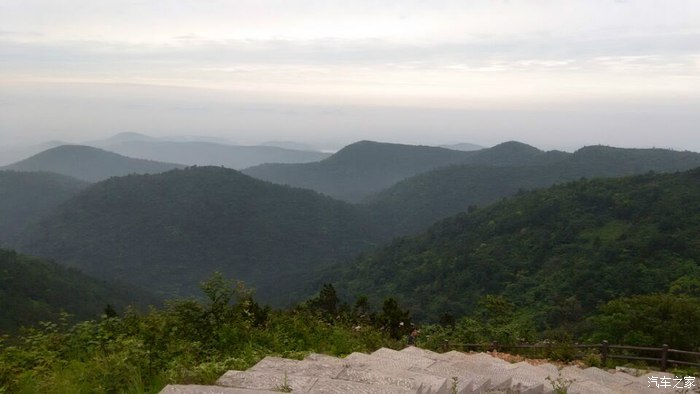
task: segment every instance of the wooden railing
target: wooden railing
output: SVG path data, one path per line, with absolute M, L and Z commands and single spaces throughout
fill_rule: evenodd
M 696 352 L 672 349 L 665 344 L 661 347 L 651 347 L 616 345 L 610 345 L 606 340 L 599 344 L 579 344 L 549 343 L 508 345 L 500 344 L 496 341 L 486 344 L 455 344 L 445 341 L 444 346 L 444 350 L 459 348 L 462 350 L 468 350 L 479 349 L 491 351 L 498 351 L 512 349 L 536 349 L 545 350 L 568 349 L 597 349 L 601 357 L 601 361 L 604 365 L 610 359 L 616 359 L 642 361 L 646 361 L 659 363 L 661 371 L 666 371 L 670 365 L 682 365 L 696 367 L 700 367 L 700 352 Z M 633 351 L 638 353 L 660 353 L 660 357 L 654 357 L 615 353 L 614 350 L 629 351 Z M 684 360 L 677 360 L 679 354 L 685 357 L 683 358 L 696 359 L 697 362 L 693 362 Z M 580 358 L 585 354 L 581 353 L 577 353 L 574 358 Z

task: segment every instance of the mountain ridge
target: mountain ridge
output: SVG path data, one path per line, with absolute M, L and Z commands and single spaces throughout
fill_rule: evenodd
M 218 167 L 190 167 L 159 174 L 128 176 L 110 179 L 91 185 L 51 214 L 27 229 L 19 238 L 17 249 L 40 256 L 50 256 L 93 275 L 104 278 L 114 278 L 142 286 L 149 286 L 161 294 L 188 295 L 196 293 L 197 282 L 217 270 L 244 280 L 252 286 L 260 288 L 260 296 L 265 300 L 280 304 L 286 296 L 279 291 L 300 292 L 308 276 L 321 266 L 346 259 L 377 244 L 379 238 L 375 229 L 356 207 L 307 190 L 273 184 L 255 179 L 234 170 Z
M 184 167 L 182 164 L 167 163 L 131 158 L 101 149 L 83 145 L 63 145 L 46 150 L 13 164 L 0 168 L 2 170 L 29 171 L 41 171 L 52 172 L 73 177 L 85 181 L 94 182 L 106 179 L 113 176 L 120 176 L 132 173 L 156 173 Z

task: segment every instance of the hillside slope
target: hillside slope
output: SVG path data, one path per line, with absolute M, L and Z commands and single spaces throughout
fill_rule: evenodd
M 115 176 L 121 176 L 134 173 L 138 174 L 157 173 L 184 167 L 183 165 L 130 158 L 92 147 L 76 145 L 62 145 L 39 153 L 22 161 L 0 168 L 4 170 L 27 171 L 39 171 L 52 172 L 73 177 L 84 181 L 95 182 Z
M 700 244 L 696 235 L 700 232 L 700 168 L 685 173 L 644 175 L 617 179 L 582 180 L 535 192 L 525 193 L 469 214 L 461 214 L 438 223 L 421 235 L 396 240 L 389 245 L 346 266 L 344 275 L 335 276 L 347 294 L 367 294 L 377 298 L 396 296 L 419 317 L 435 318 L 445 311 L 457 316 L 473 312 L 478 299 L 487 294 L 502 294 L 520 306 L 529 308 L 543 326 L 561 324 L 563 314 L 578 320 L 602 302 L 627 295 L 665 292 L 674 281 L 683 277 L 692 281 L 700 281 Z
M 73 178 L 53 173 L 31 172 L 0 171 L 0 245 L 7 245 L 13 243 L 16 237 L 28 223 L 37 220 L 50 212 L 63 202 L 74 196 L 89 184 Z
M 111 179 L 95 184 L 64 204 L 55 212 L 26 231 L 19 244 L 21 250 L 58 259 L 99 277 L 116 279 L 146 287 L 161 294 L 176 295 L 189 295 L 197 293 L 197 284 L 216 270 L 245 281 L 257 289 L 262 300 L 280 303 L 287 302 L 306 285 L 308 277 L 321 267 L 351 257 L 376 243 L 376 232 L 355 207 L 310 191 L 272 184 L 254 179 L 233 170 L 217 167 L 195 167 L 154 175 L 134 175 Z
M 473 153 L 434 147 L 382 143 L 367 141 L 361 141 L 347 146 L 328 158 L 316 163 L 296 164 L 266 164 L 242 170 L 245 174 L 267 181 L 311 189 L 338 199 L 354 202 L 385 188 L 407 177 L 438 167 L 460 162 Z
M 518 160 L 526 165 L 509 166 L 477 165 L 472 164 L 444 167 L 409 178 L 365 200 L 365 208 L 387 228 L 392 236 L 419 233 L 436 221 L 477 206 L 482 207 L 523 190 L 531 190 L 550 186 L 556 183 L 574 180 L 584 177 L 614 177 L 645 173 L 649 171 L 663 172 L 682 171 L 700 166 L 700 154 L 692 152 L 682 152 L 660 149 L 627 149 L 597 146 L 592 146 L 581 149 L 573 154 L 549 152 L 543 155 L 532 150 L 525 150 Z M 501 157 L 515 157 L 504 153 Z M 490 152 L 486 151 L 493 157 L 499 157 Z
M 145 306 L 159 304 L 161 300 L 143 291 L 112 284 L 92 278 L 76 270 L 66 268 L 50 262 L 29 256 L 21 255 L 9 250 L 0 249 L 0 332 L 10 332 L 22 326 L 34 325 L 42 321 L 57 321 L 62 310 L 74 316 L 75 321 L 98 318 L 108 304 L 119 310 L 129 305 Z

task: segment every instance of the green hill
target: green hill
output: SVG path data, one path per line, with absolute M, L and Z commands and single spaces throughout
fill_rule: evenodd
M 422 234 L 411 238 L 401 238 L 345 267 L 344 275 L 335 278 L 347 294 L 365 294 L 378 298 L 395 295 L 420 318 L 435 318 L 446 311 L 458 316 L 474 312 L 477 301 L 487 294 L 502 295 L 536 315 L 538 323 L 543 327 L 564 324 L 566 320 L 579 321 L 599 304 L 619 297 L 667 291 L 675 281 L 700 283 L 700 243 L 697 236 L 700 231 L 700 168 L 689 172 L 662 175 L 652 174 L 616 179 L 582 180 L 535 192 L 524 193 L 468 214 L 464 213 L 438 223 Z
M 196 294 L 197 284 L 216 270 L 245 281 L 258 289 L 261 299 L 267 302 L 285 303 L 302 290 L 320 267 L 349 258 L 377 243 L 376 232 L 356 207 L 310 191 L 272 184 L 249 177 L 234 170 L 217 167 L 194 167 L 155 175 L 133 175 L 111 179 L 92 185 L 25 232 L 18 246 L 21 250 L 40 256 L 50 256 L 98 277 L 114 279 L 142 286 L 161 294 L 176 295 Z
M 361 141 L 345 147 L 330 157 L 319 162 L 300 164 L 266 164 L 249 168 L 243 171 L 248 175 L 271 182 L 311 189 L 338 199 L 353 202 L 379 191 L 407 177 L 439 167 L 460 162 L 474 153 L 434 147 L 381 143 L 369 141 Z
M 445 167 L 412 177 L 366 199 L 366 208 L 393 236 L 419 233 L 436 221 L 477 206 L 482 207 L 523 190 L 531 190 L 550 186 L 556 183 L 574 180 L 584 177 L 612 177 L 639 174 L 650 171 L 663 172 L 688 170 L 700 166 L 700 154 L 659 149 L 626 149 L 598 146 L 585 147 L 572 154 L 557 152 L 543 152 L 520 146 L 515 143 L 506 143 L 485 151 L 477 157 L 471 158 L 472 164 Z M 508 157 L 525 165 L 512 166 L 474 165 L 474 162 L 491 163 Z
M 87 146 L 71 145 L 63 145 L 39 153 L 26 159 L 2 168 L 4 170 L 27 171 L 41 171 L 52 172 L 73 177 L 85 181 L 94 182 L 106 179 L 110 177 L 132 174 L 158 173 L 185 166 L 177 164 L 164 163 L 147 160 L 129 158 L 118 154 Z
M 52 173 L 30 172 L 0 171 L 0 245 L 11 243 L 27 224 L 47 214 L 61 203 L 74 196 L 88 184 L 74 178 Z
M 41 321 L 57 321 L 62 311 L 72 314 L 75 320 L 85 320 L 99 317 L 108 304 L 119 310 L 128 305 L 146 306 L 160 304 L 159 299 L 143 291 L 107 283 L 93 278 L 73 269 L 69 269 L 41 259 L 18 254 L 12 251 L 0 249 L 0 333 L 13 331 L 22 326 L 33 325 Z

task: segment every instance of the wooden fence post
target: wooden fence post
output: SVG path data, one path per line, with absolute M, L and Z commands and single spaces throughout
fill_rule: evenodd
M 669 346 L 667 344 L 663 344 L 662 347 L 661 366 L 661 371 L 664 372 L 666 371 L 668 362 L 668 350 Z
M 604 368 L 606 365 L 607 360 L 608 356 L 609 350 L 608 344 L 609 345 L 607 340 L 603 340 L 603 341 L 600 348 L 601 360 Z

